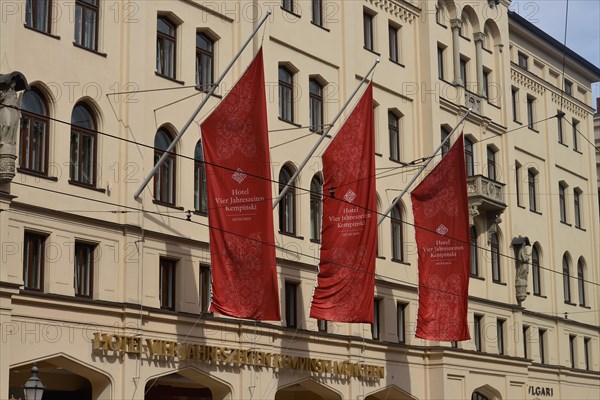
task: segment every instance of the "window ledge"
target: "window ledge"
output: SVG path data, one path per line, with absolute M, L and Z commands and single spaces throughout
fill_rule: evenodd
M 380 57 L 381 55 L 381 54 L 377 52 L 372 49 L 370 49 L 365 46 L 363 46 L 363 49 L 367 50 L 367 51 L 376 55 Z
M 447 29 L 447 26 L 439 22 L 435 22 L 438 23 L 436 24 L 445 29 Z
M 557 142 L 562 145 L 563 145 L 563 146 L 568 148 L 569 146 L 565 143 L 561 141 Z
M 522 209 L 526 209 L 526 207 L 520 204 L 517 204 L 517 207 Z
M 579 304 L 579 308 L 580 307 L 587 309 L 591 309 L 591 306 L 588 306 L 584 304 Z
M 297 14 L 293 11 L 287 9 L 282 6 L 280 6 L 281 10 L 286 12 L 287 13 L 288 13 L 298 18 L 299 20 L 301 17 L 301 15 Z
M 573 148 L 573 151 L 577 153 L 582 155 L 583 154 L 582 151 L 578 150 L 580 149 Z
M 278 117 L 279 121 L 281 121 L 292 125 L 298 128 L 300 128 L 303 126 L 292 121 L 287 120 L 282 118 L 283 117 Z
M 183 81 L 178 80 L 159 73 L 160 72 L 155 71 L 155 75 L 157 76 L 168 80 L 181 85 L 185 85 L 185 82 Z
M 195 89 L 198 91 L 208 94 L 210 90 L 211 89 L 207 90 L 204 88 L 199 86 L 195 86 Z M 223 97 L 222 95 L 219 95 L 213 92 L 214 93 L 210 96 L 220 99 L 224 98 Z M 163 75 L 158 75 L 161 76 Z M 175 81 L 178 82 L 180 81 Z M 213 86 L 215 85 L 210 85 Z M 169 79 L 168 77 L 167 79 Z
M 184 209 L 183 207 L 179 207 L 172 204 L 166 203 L 153 199 L 153 204 L 159 205 L 162 206 L 169 208 L 175 209 L 180 211 L 184 211 Z
M 17 172 L 18 172 L 25 175 L 29 175 L 34 177 L 51 181 L 56 182 L 57 182 L 59 178 L 46 175 L 45 174 L 21 168 L 17 168 Z
M 577 227 L 575 228 L 584 232 L 586 232 L 586 229 L 580 226 L 574 226 Z
M 478 276 L 470 275 L 470 279 L 474 279 L 482 281 L 485 281 L 485 278 L 483 277 Z
M 536 210 L 529 209 L 531 210 L 529 211 L 539 215 L 543 215 L 543 213 Z
M 91 48 L 86 47 L 75 42 L 73 42 L 73 45 L 76 47 L 94 54 L 98 55 L 102 57 L 107 58 L 107 54 L 94 49 L 89 49 Z
M 95 191 L 102 193 L 106 193 L 106 189 L 100 188 L 99 188 L 78 182 L 77 181 L 69 180 L 68 183 L 72 185 Z
M 540 294 L 534 294 L 536 293 L 532 294 L 537 297 L 544 298 L 542 299 L 547 299 L 547 296 Z
M 408 266 L 411 266 L 411 264 L 402 260 L 394 258 L 391 258 L 391 261 L 397 263 Z
M 515 119 L 513 119 L 513 122 L 518 124 L 522 126 L 523 124 L 523 123 Z
M 482 46 L 482 49 L 485 51 L 490 54 L 493 54 L 492 50 L 486 48 Z
M 507 286 L 507 283 L 499 281 L 493 281 L 494 284 L 497 284 L 503 286 Z
M 538 130 L 533 127 L 529 127 L 528 125 L 528 129 L 536 133 L 539 133 L 539 130 Z
M 461 35 L 458 36 L 468 41 L 469 42 L 471 42 L 471 39 L 465 36 Z
M 386 257 L 380 256 L 376 256 L 377 259 L 386 260 Z
M 405 65 L 397 61 L 390 58 L 389 61 L 396 65 L 401 66 L 399 67 L 405 68 Z
M 314 22 L 315 21 L 311 21 L 311 24 L 327 32 L 330 32 L 330 29 L 327 28 Z
M 304 240 L 304 237 L 300 236 L 295 235 L 297 234 L 291 233 L 286 232 L 278 231 L 278 233 L 284 236 L 285 236 L 301 240 Z
M 375 152 L 374 154 L 379 157 L 382 157 L 382 153 Z
M 207 212 L 203 212 L 198 210 L 194 210 L 193 213 L 195 215 L 206 217 L 208 216 L 208 213 Z
M 573 306 L 577 306 L 578 305 L 569 301 L 565 300 L 564 303 L 565 304 Z
M 316 239 L 310 239 L 310 242 L 313 243 L 317 244 L 321 244 L 321 241 Z
M 489 100 L 490 99 L 486 97 L 487 101 L 487 104 L 499 110 L 501 110 L 501 106 L 499 106 L 493 103 Z
M 48 32 L 45 32 L 34 28 L 29 26 L 26 24 L 24 24 L 24 27 L 27 29 L 41 34 L 52 38 L 55 39 L 60 40 L 61 38 L 60 36 L 54 35 Z

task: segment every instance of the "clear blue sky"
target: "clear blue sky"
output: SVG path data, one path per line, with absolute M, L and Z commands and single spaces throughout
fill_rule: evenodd
M 568 11 L 566 45 L 571 49 L 595 65 L 600 67 L 600 0 L 568 0 Z M 565 30 L 566 0 L 514 0 L 511 5 L 510 9 L 516 12 L 559 41 L 563 44 L 565 37 Z M 600 97 L 600 83 L 595 83 L 593 87 L 593 99 Z M 592 106 L 596 104 L 594 99 Z

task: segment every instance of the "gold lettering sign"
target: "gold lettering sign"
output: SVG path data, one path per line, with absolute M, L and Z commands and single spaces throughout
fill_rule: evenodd
M 302 357 L 283 354 L 274 354 L 260 351 L 228 348 L 189 343 L 182 343 L 171 341 L 145 338 L 134 336 L 95 333 L 92 342 L 92 350 L 107 353 L 112 352 L 126 354 L 144 355 L 152 359 L 163 357 L 167 359 L 178 358 L 182 360 L 192 360 L 236 366 L 254 366 L 278 369 L 288 369 L 352 377 L 361 377 L 373 379 L 383 379 L 385 374 L 385 367 L 345 361 L 336 361 L 317 358 Z

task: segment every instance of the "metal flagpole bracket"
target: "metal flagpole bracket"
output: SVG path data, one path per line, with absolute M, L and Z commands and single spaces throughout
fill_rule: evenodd
M 212 96 L 226 75 L 251 41 L 272 13 L 269 9 L 266 14 L 240 49 L 234 58 L 224 70 L 217 80 L 212 86 L 210 90 L 196 109 L 188 120 L 183 126 L 177 135 L 168 147 L 163 153 L 161 157 L 152 169 L 141 185 L 134 194 L 134 199 L 138 199 L 141 193 L 158 170 L 166 160 L 175 147 L 178 142 L 204 106 Z
M 346 101 L 338 113 L 333 119 L 332 121 L 323 132 L 306 157 L 294 173 L 286 185 L 279 194 L 273 205 L 274 210 L 285 195 L 295 180 L 299 175 L 310 159 L 313 156 L 317 149 L 326 137 L 335 124 L 354 97 L 358 92 L 363 84 L 368 80 L 368 78 L 380 62 L 378 57 L 375 62 L 357 87 Z
M 402 191 L 399 196 L 395 199 L 385 213 L 381 215 L 377 225 L 379 226 L 399 202 L 405 193 L 409 190 L 413 183 L 417 180 L 420 175 L 427 167 L 439 151 L 451 137 L 452 135 L 458 128 L 468 116 L 472 110 L 472 108 L 469 108 L 463 117 L 459 121 L 449 134 L 446 137 L 427 160 L 423 166 L 411 180 Z

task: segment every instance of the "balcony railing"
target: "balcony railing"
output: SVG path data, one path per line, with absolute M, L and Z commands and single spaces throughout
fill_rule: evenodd
M 503 212 L 506 207 L 505 198 L 504 184 L 493 180 L 482 175 L 474 175 L 476 176 L 467 177 L 467 191 L 470 203 L 476 203 L 481 211 L 494 211 Z

